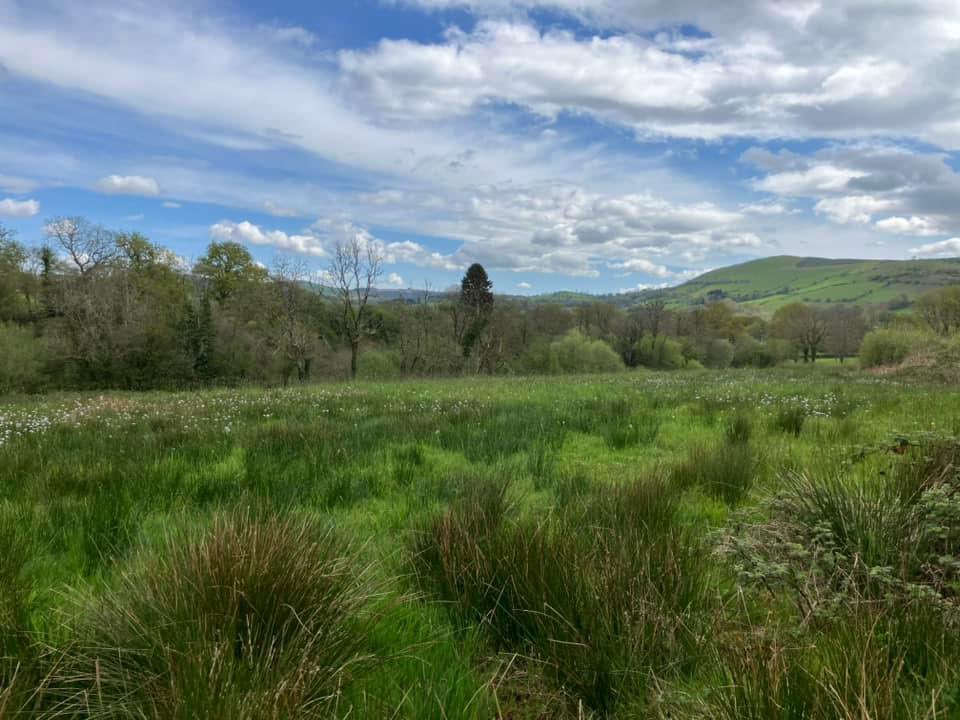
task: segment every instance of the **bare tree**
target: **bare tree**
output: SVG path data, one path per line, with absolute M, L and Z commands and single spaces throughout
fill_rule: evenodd
M 274 301 L 271 313 L 276 350 L 287 360 L 283 378 L 285 384 L 291 370 L 296 370 L 298 380 L 302 381 L 309 378 L 312 352 L 319 338 L 316 319 L 311 317 L 310 308 L 313 295 L 304 286 L 309 276 L 305 261 L 276 258 L 271 276 Z
M 100 225 L 95 225 L 80 217 L 63 217 L 54 219 L 45 226 L 46 237 L 61 247 L 82 277 L 113 262 L 118 253 L 116 234 Z
M 826 341 L 828 350 L 842 362 L 848 357 L 856 354 L 859 348 L 867 329 L 863 311 L 861 307 L 850 305 L 834 305 L 824 313 L 827 334 Z
M 336 245 L 329 269 L 330 278 L 342 309 L 342 328 L 350 344 L 351 356 L 350 372 L 352 379 L 357 376 L 360 343 L 364 335 L 368 334 L 372 327 L 368 304 L 372 289 L 382 274 L 383 258 L 378 248 L 371 241 L 364 241 L 355 236 L 349 240 Z

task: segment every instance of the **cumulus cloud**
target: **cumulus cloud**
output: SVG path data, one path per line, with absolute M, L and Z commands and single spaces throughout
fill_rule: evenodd
M 436 118 L 462 115 L 493 102 L 508 102 L 548 117 L 562 111 L 590 114 L 633 127 L 638 134 L 712 139 L 725 136 L 780 137 L 861 137 L 865 135 L 908 135 L 951 147 L 960 147 L 960 89 L 943 79 L 954 76 L 960 63 L 955 52 L 960 6 L 941 0 L 914 4 L 905 23 L 902 9 L 894 4 L 839 0 L 828 3 L 771 3 L 764 0 L 737 0 L 721 3 L 655 0 L 600 0 L 596 2 L 452 2 L 423 0 L 417 4 L 429 7 L 463 5 L 486 17 L 469 32 L 453 29 L 442 42 L 431 44 L 388 40 L 369 50 L 342 52 L 339 63 L 351 89 L 375 112 L 399 118 Z M 544 7 L 571 13 L 584 23 L 604 31 L 592 36 L 555 29 L 543 30 L 515 11 Z M 698 38 L 673 29 L 691 23 L 711 36 Z
M 0 199 L 0 217 L 19 218 L 26 218 L 36 216 L 40 210 L 40 203 L 36 200 L 32 199 L 26 200 L 18 200 L 11 198 Z
M 643 258 L 634 258 L 623 262 L 610 265 L 612 268 L 617 269 L 626 270 L 632 272 L 638 272 L 661 278 L 668 278 L 673 277 L 675 273 L 664 266 L 652 262 Z
M 109 194 L 126 194 L 148 196 L 157 196 L 161 193 L 159 183 L 153 177 L 110 175 L 97 180 L 96 187 L 99 191 Z
M 939 256 L 956 256 L 960 255 L 960 237 L 955 237 L 949 239 L 922 245 L 910 250 L 913 255 L 918 256 L 936 257 Z
M 844 197 L 822 199 L 815 206 L 815 212 L 826 214 L 833 220 L 840 223 L 869 223 L 876 213 L 891 209 L 895 206 L 892 200 L 877 198 L 867 195 L 853 195 Z
M 808 198 L 814 201 L 815 212 L 837 223 L 871 225 L 878 231 L 895 234 L 921 236 L 949 235 L 960 232 L 960 173 L 955 171 L 944 153 L 924 152 L 888 144 L 857 143 L 828 146 L 808 155 L 793 154 L 779 155 L 760 149 L 743 154 L 742 161 L 768 173 L 751 181 L 753 188 L 785 198 Z
M 532 289 L 532 285 L 529 283 L 524 281 L 522 282 L 517 283 L 516 287 L 521 290 L 528 290 Z
M 943 234 L 942 229 L 937 226 L 935 222 L 928 218 L 915 216 L 905 217 L 893 216 L 876 222 L 875 224 L 878 229 L 895 234 L 921 236 L 930 236 Z
M 391 287 L 398 288 L 403 288 L 406 284 L 404 279 L 398 274 L 394 272 L 392 272 L 387 275 L 386 284 Z
M 261 246 L 271 246 L 281 250 L 317 257 L 325 256 L 326 252 L 320 239 L 310 235 L 291 235 L 279 230 L 264 230 L 249 221 L 236 222 L 225 220 L 210 226 L 210 238 L 217 241 L 228 241 Z

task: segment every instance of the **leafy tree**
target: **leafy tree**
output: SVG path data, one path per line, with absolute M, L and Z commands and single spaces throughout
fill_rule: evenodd
M 26 250 L 15 239 L 14 232 L 0 225 L 0 322 L 16 319 L 20 318 L 25 308 L 26 300 L 23 293 L 26 277 L 23 267 L 27 259 Z
M 267 272 L 255 262 L 248 250 L 238 243 L 228 241 L 210 243 L 206 253 L 194 265 L 193 272 L 204 281 L 215 299 L 221 303 L 225 302 L 246 285 L 262 282 L 267 276 Z
M 796 302 L 781 307 L 775 312 L 771 324 L 772 334 L 776 337 L 793 342 L 799 349 L 803 356 L 804 362 L 815 362 L 826 337 L 827 326 L 822 314 L 812 307 L 803 303 Z
M 921 297 L 916 304 L 917 313 L 930 327 L 934 332 L 940 335 L 946 335 L 960 331 L 960 286 L 951 286 L 928 292 Z

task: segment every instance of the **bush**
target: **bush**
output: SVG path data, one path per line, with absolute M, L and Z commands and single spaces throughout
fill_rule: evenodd
M 42 360 L 44 353 L 41 341 L 37 339 L 31 330 L 11 324 L 0 324 L 0 393 L 37 390 L 42 380 Z
M 735 367 L 753 367 L 764 368 L 771 367 L 777 364 L 778 358 L 774 351 L 766 345 L 747 335 L 737 337 L 731 364 Z
M 557 356 L 553 351 L 550 343 L 546 341 L 537 341 L 519 358 L 516 364 L 517 371 L 522 374 L 559 374 L 561 370 Z
M 290 520 L 255 520 L 245 515 L 234 518 L 218 517 L 210 531 L 198 541 L 171 535 L 160 549 L 121 574 L 114 588 L 85 600 L 73 628 L 76 640 L 52 676 L 50 693 L 59 697 L 59 713 L 70 716 L 167 718 L 224 717 L 328 717 L 337 692 L 363 660 L 364 622 L 361 616 L 371 592 L 364 570 L 357 570 L 352 550 L 331 531 L 318 531 L 305 522 Z
M 862 367 L 896 366 L 904 362 L 910 354 L 931 346 L 934 342 L 934 337 L 916 330 L 888 328 L 871 331 L 865 336 L 861 344 L 859 356 Z
M 684 366 L 683 348 L 680 343 L 664 336 L 658 338 L 646 337 L 637 343 L 636 350 L 637 364 L 644 367 L 667 370 L 677 369 Z
M 703 361 L 704 367 L 715 369 L 724 369 L 730 366 L 734 355 L 734 350 L 733 346 L 728 340 L 722 339 L 714 339 L 708 343 Z
M 622 359 L 608 344 L 601 340 L 591 340 L 577 331 L 573 331 L 561 339 L 551 343 L 551 351 L 556 359 L 556 365 L 563 373 L 592 373 L 613 372 L 623 370 L 624 366 Z
M 358 375 L 361 379 L 384 380 L 397 378 L 401 376 L 399 355 L 395 352 L 383 350 L 371 350 L 361 354 L 359 361 Z

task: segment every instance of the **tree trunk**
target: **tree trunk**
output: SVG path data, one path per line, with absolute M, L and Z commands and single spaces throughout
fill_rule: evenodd
M 359 341 L 351 341 L 351 352 L 350 373 L 351 379 L 355 379 L 357 375 L 358 367 Z

